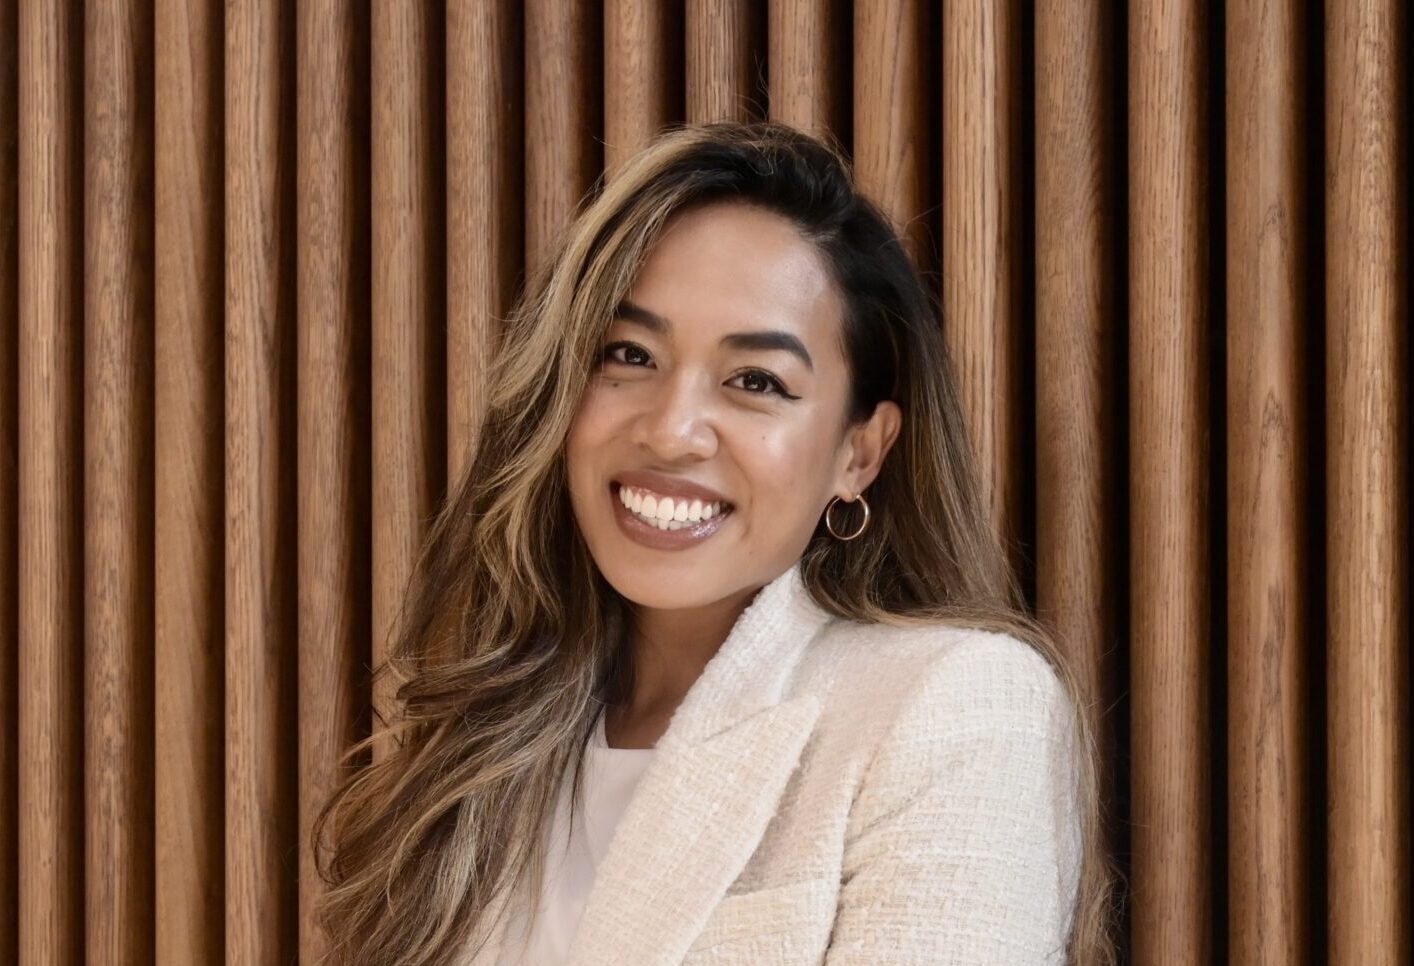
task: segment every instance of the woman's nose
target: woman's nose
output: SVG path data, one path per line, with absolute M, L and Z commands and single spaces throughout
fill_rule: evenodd
M 635 443 L 651 451 L 657 459 L 668 462 L 692 458 L 707 459 L 715 452 L 717 441 L 709 402 L 704 399 L 700 388 L 692 378 L 676 378 L 663 381 L 661 392 L 650 395 L 635 424 Z

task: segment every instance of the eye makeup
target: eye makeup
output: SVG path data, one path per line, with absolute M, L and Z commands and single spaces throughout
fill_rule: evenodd
M 758 368 L 748 368 L 733 375 L 733 379 L 749 376 L 756 376 L 765 380 L 772 387 L 763 392 L 750 390 L 743 387 L 743 391 L 756 395 L 774 395 L 786 400 L 796 400 L 802 397 L 791 393 L 779 377 L 766 370 Z M 607 344 L 602 351 L 600 360 L 604 363 L 612 363 L 633 367 L 642 367 L 627 360 L 615 357 L 614 353 L 620 350 L 636 351 L 648 356 L 647 350 L 636 343 L 621 340 Z

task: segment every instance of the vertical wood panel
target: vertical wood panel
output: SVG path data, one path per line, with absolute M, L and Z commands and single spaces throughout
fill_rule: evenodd
M 359 735 L 360 709 L 368 698 L 359 692 L 360 668 L 369 653 L 367 527 L 368 521 L 367 374 L 368 368 L 368 280 L 366 129 L 354 111 L 359 88 L 369 75 L 359 50 L 369 37 L 358 7 L 329 0 L 300 4 L 297 27 L 298 203 L 298 480 L 299 962 L 315 963 L 328 953 L 330 943 L 313 916 L 324 887 L 313 861 L 313 821 L 341 777 L 340 754 Z
M 1036 298 L 1035 341 L 1036 417 L 1037 610 L 1069 656 L 1099 720 L 1096 740 L 1110 762 L 1117 750 L 1113 720 L 1100 716 L 1112 710 L 1120 693 L 1114 672 L 1121 652 L 1119 601 L 1124 589 L 1120 541 L 1123 523 L 1114 512 L 1123 490 L 1119 452 L 1124 374 L 1120 352 L 1117 215 L 1123 202 L 1118 194 L 1115 83 L 1117 26 L 1098 6 L 1049 2 L 1036 9 Z M 1115 774 L 1109 773 L 1102 798 L 1113 809 Z
M 223 463 L 222 129 L 221 112 L 222 15 L 217 1 L 157 0 L 155 23 L 155 161 L 155 506 L 155 634 L 155 959 L 160 965 L 221 962 L 224 946 L 223 648 L 224 644 Z
M 1207 248 L 1204 11 L 1200 2 L 1166 3 L 1155 0 L 1132 7 L 1129 20 L 1130 394 L 1131 563 L 1134 955 L 1137 962 L 1210 962 L 1211 954 L 1208 684 L 1210 626 L 1208 521 Z
M 925 48 L 932 40 L 930 13 L 921 0 L 893 0 L 857 6 L 854 11 L 853 160 L 857 181 L 864 192 L 881 205 L 902 234 L 917 265 L 931 269 L 935 257 L 931 198 L 933 148 L 928 113 L 930 106 Z
M 606 176 L 612 177 L 621 164 L 666 125 L 680 121 L 683 115 L 682 30 L 680 6 L 668 3 L 644 3 L 639 0 L 604 0 L 604 149 Z
M 1135 962 L 1396 962 L 1410 958 L 1410 569 L 1409 9 L 1393 0 L 1240 4 L 1149 0 L 1114 10 L 1055 0 L 1031 7 L 1016 0 L 882 1 L 414 0 L 396 3 L 38 0 L 0 5 L 0 730 L 0 961 L 287 962 L 322 957 L 310 824 L 339 777 L 339 753 L 393 709 L 388 680 L 370 695 L 365 672 L 384 657 L 429 520 L 475 450 L 493 349 L 525 274 L 543 269 L 588 191 L 666 124 L 770 116 L 849 149 L 859 185 L 896 221 L 930 282 L 941 272 L 943 321 L 997 530 L 1097 710 L 1109 845 L 1120 850 Z M 1214 460 L 1226 460 L 1225 507 L 1211 505 Z M 1023 544 L 1035 496 L 1036 560 Z M 1027 450 L 1034 375 L 1035 474 Z M 1323 210 L 1308 190 L 1324 174 Z M 1324 128 L 1304 115 L 1323 101 Z
M 848 62 L 847 51 L 840 48 L 839 41 L 845 8 L 838 0 L 770 0 L 768 25 L 769 63 L 769 117 L 818 136 L 832 134 L 848 143 L 844 113 L 850 88 L 848 74 L 833 67 Z
M 150 271 L 151 165 L 150 11 L 126 1 L 85 7 L 85 309 L 85 681 L 86 933 L 88 962 L 140 963 L 152 958 L 152 742 L 151 367 L 152 335 Z
M 438 64 L 431 51 L 432 38 L 442 33 L 427 2 L 374 5 L 371 27 L 372 129 L 372 405 L 373 513 L 372 642 L 374 664 L 383 662 L 415 557 L 443 484 L 445 432 L 442 422 L 443 341 L 438 334 L 443 326 L 442 274 L 439 270 L 442 194 L 433 152 L 439 148 L 433 122 L 439 111 L 433 97 L 431 77 Z M 392 707 L 391 678 L 382 678 L 375 685 L 374 712 L 386 718 Z
M 18 789 L 19 767 L 18 724 L 18 519 L 18 391 L 19 316 L 18 297 L 19 248 L 18 241 L 18 6 L 12 2 L 0 4 L 0 961 L 18 961 Z
M 601 171 L 602 153 L 596 139 L 603 115 L 600 87 L 593 82 L 602 64 L 600 25 L 590 0 L 527 0 L 524 7 L 525 63 L 525 261 L 527 274 L 533 274 L 550 254 L 556 238 L 569 223 L 572 214 Z
M 749 0 L 687 0 L 685 14 L 686 120 L 692 124 L 723 120 L 747 120 L 758 113 L 753 104 L 755 85 L 755 54 L 761 43 L 757 22 L 758 7 Z
M 1228 809 L 1229 931 L 1232 963 L 1298 963 L 1309 956 L 1310 908 L 1303 876 L 1309 831 L 1307 796 L 1308 699 L 1305 648 L 1310 632 L 1306 498 L 1310 416 L 1304 405 L 1307 363 L 1302 350 L 1309 300 L 1304 283 L 1308 230 L 1303 188 L 1303 121 L 1310 99 L 1302 93 L 1301 8 L 1290 0 L 1274 0 L 1261 5 L 1235 4 L 1226 7 L 1227 308 L 1228 570 Z
M 37 0 L 19 5 L 19 180 L 23 202 L 19 210 L 20 269 L 19 282 L 19 570 L 25 576 L 19 588 L 19 881 L 19 960 L 24 963 L 71 964 L 81 962 L 84 943 L 83 895 L 82 660 L 82 317 L 81 18 L 76 4 Z
M 985 497 L 992 510 L 994 526 L 1015 554 L 1023 491 L 1017 476 L 1021 456 L 1023 412 L 1015 397 L 1021 387 L 1022 337 L 1017 316 L 1017 235 L 1020 225 L 1017 146 L 1019 137 L 1020 103 L 1016 74 L 1018 57 L 1017 12 L 1013 0 L 960 0 L 943 6 L 942 172 L 942 249 L 944 326 L 966 408 Z
M 1409 129 L 1406 107 L 1409 10 L 1396 0 L 1353 0 L 1326 4 L 1326 275 L 1328 712 L 1330 956 L 1333 963 L 1404 962 L 1410 959 L 1410 590 L 1409 368 L 1410 316 L 1408 268 Z
M 226 7 L 225 97 L 226 387 L 226 948 L 228 961 L 266 966 L 290 962 L 297 945 L 295 648 L 294 461 L 294 249 L 290 242 L 294 93 L 291 87 L 292 10 L 268 1 Z
M 452 0 L 447 9 L 447 347 L 448 480 L 459 479 L 475 446 L 485 406 L 485 374 L 500 334 L 500 323 L 511 307 L 524 248 L 521 201 L 524 185 L 521 163 L 523 135 L 519 5 L 509 1 Z

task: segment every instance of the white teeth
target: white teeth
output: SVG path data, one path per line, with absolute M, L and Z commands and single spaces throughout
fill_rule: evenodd
M 674 530 L 710 519 L 723 512 L 725 505 L 719 502 L 704 503 L 699 499 L 676 498 L 663 496 L 621 485 L 619 489 L 619 499 L 623 505 L 646 522 L 665 530 Z

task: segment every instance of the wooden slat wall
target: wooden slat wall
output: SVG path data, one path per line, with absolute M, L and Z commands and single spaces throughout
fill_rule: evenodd
M 1134 951 L 1136 962 L 1211 962 L 1214 904 L 1211 840 L 1210 696 L 1214 649 L 1209 578 L 1213 563 L 1211 469 L 1214 435 L 1209 427 L 1210 333 L 1217 329 L 1210 302 L 1207 119 L 1204 84 L 1209 64 L 1208 40 L 1200 4 L 1142 0 L 1130 9 L 1128 92 L 1129 339 L 1130 625 L 1134 881 Z
M 603 50 L 604 27 L 600 5 L 587 0 L 525 0 L 523 15 L 524 57 L 524 261 L 527 274 L 534 272 L 549 254 L 555 240 L 603 167 Z
M 1035 7 L 1035 325 L 1033 370 L 1035 382 L 1035 579 L 1037 609 L 1075 665 L 1095 706 L 1116 710 L 1098 718 L 1097 743 L 1105 752 L 1104 807 L 1113 817 L 1122 815 L 1126 773 L 1121 755 L 1124 721 L 1120 662 L 1127 651 L 1122 640 L 1125 515 L 1118 511 L 1127 487 L 1124 460 L 1125 375 L 1123 357 L 1120 263 L 1123 200 L 1116 189 L 1123 167 L 1120 99 L 1115 80 L 1121 61 L 1116 46 L 1122 28 L 1098 6 L 1045 3 Z M 1124 849 L 1126 828 L 1117 821 L 1109 827 L 1108 848 L 1117 854 Z
M 372 659 L 376 664 L 385 658 L 389 634 L 422 537 L 444 484 L 444 408 L 445 310 L 441 163 L 442 99 L 437 93 L 442 64 L 441 26 L 433 21 L 433 4 L 424 1 L 372 4 L 370 71 L 372 132 L 371 212 L 372 346 Z M 374 694 L 374 712 L 386 720 L 393 697 L 384 678 Z
M 224 946 L 224 670 L 224 362 L 222 61 L 223 25 L 221 5 L 213 0 L 200 4 L 161 0 L 155 7 L 155 50 L 188 50 L 187 57 L 156 57 L 154 87 L 155 289 L 154 442 L 155 462 L 154 569 L 155 613 L 154 682 L 155 788 L 155 958 L 163 962 L 218 962 Z
M 992 511 L 1031 603 L 1078 667 L 1099 718 L 1107 844 L 1126 880 L 1116 930 L 1125 962 L 1366 963 L 1410 960 L 1411 315 L 1411 13 L 1401 0 L 1135 1 L 1109 12 L 1090 4 L 1009 0 L 675 0 L 418 0 L 406 3 L 4 0 L 0 24 L 0 962 L 314 963 L 328 946 L 311 913 L 320 891 L 308 831 L 350 741 L 369 732 L 392 698 L 370 687 L 427 522 L 473 452 L 500 321 L 588 192 L 658 130 L 683 122 L 771 117 L 829 137 L 851 155 L 859 181 L 897 223 L 940 305 Z
M 17 721 L 18 673 L 15 635 L 18 600 L 18 364 L 18 155 L 11 133 L 18 131 L 18 49 L 14 41 L 18 28 L 18 6 L 6 2 L 0 10 L 0 56 L 0 156 L 0 643 L 0 726 L 13 729 Z M 18 822 L 18 778 L 17 741 L 0 740 L 0 831 L 0 869 L 15 869 L 18 861 L 16 836 L 10 832 Z M 18 882 L 15 874 L 0 875 L 0 954 L 14 953 Z
M 514 0 L 450 0 L 447 12 L 446 78 L 447 360 L 447 479 L 458 480 L 474 447 L 483 408 L 483 375 L 499 339 L 499 327 L 512 305 L 524 247 L 521 111 L 514 108 L 522 99 L 521 20 Z
M 1326 8 L 1325 67 L 1326 234 L 1325 238 L 1326 548 L 1325 574 L 1328 786 L 1330 949 L 1338 962 L 1409 961 L 1411 941 L 1410 795 L 1411 505 L 1410 453 L 1411 391 L 1410 191 L 1411 91 L 1410 9 L 1402 0 L 1329 1 Z
M 3 134 L 5 149 L 17 153 L 18 187 L 7 203 L 19 208 L 0 222 L 18 227 L 18 257 L 4 268 L 17 273 L 19 284 L 2 286 L 18 300 L 11 317 L 18 317 L 17 368 L 18 489 L 14 520 L 5 527 L 15 540 L 18 607 L 14 626 L 4 628 L 4 650 L 15 653 L 16 719 L 2 728 L 17 744 L 7 755 L 18 762 L 18 819 L 4 834 L 17 840 L 18 864 L 3 871 L 15 879 L 6 891 L 19 901 L 4 914 L 11 962 L 80 963 L 84 957 L 83 604 L 83 316 L 82 18 L 75 5 L 54 1 L 21 4 L 18 30 L 0 42 L 17 45 L 19 65 L 18 132 Z
M 86 6 L 84 26 L 84 197 L 98 202 L 84 204 L 84 625 L 85 929 L 87 962 L 136 964 L 147 960 L 152 944 L 153 788 L 152 475 L 152 206 L 152 34 L 151 11 L 125 2 Z
M 1310 747 L 1320 728 L 1305 711 L 1312 661 L 1302 642 L 1312 639 L 1314 612 L 1305 589 L 1310 571 L 1312 528 L 1307 510 L 1311 492 L 1312 428 L 1319 425 L 1308 396 L 1313 285 L 1312 201 L 1306 190 L 1314 167 L 1301 147 L 1314 134 L 1305 105 L 1316 98 L 1301 40 L 1310 28 L 1303 4 L 1288 0 L 1263 6 L 1232 4 L 1226 10 L 1225 130 L 1227 279 L 1226 318 L 1245 322 L 1228 326 L 1225 339 L 1227 478 L 1214 495 L 1225 495 L 1228 587 L 1226 686 L 1230 696 L 1227 731 L 1229 925 L 1233 958 L 1243 962 L 1298 962 L 1319 931 L 1307 913 L 1315 896 L 1309 876 L 1312 796 Z
M 339 752 L 367 730 L 357 670 L 370 659 L 367 529 L 369 447 L 366 432 L 354 428 L 368 426 L 369 282 L 363 267 L 369 263 L 369 209 L 359 200 L 368 196 L 369 117 L 360 97 L 360 79 L 368 76 L 367 47 L 369 24 L 364 7 L 332 2 L 299 4 L 297 28 L 297 207 L 298 559 L 298 713 L 299 945 L 302 956 L 316 962 L 327 949 L 312 913 L 321 885 L 315 866 L 310 832 L 316 815 L 339 779 Z
M 961 395 L 973 418 L 969 426 L 993 521 L 1017 566 L 1021 564 L 1023 412 L 1024 408 L 1021 253 L 1022 221 L 1020 195 L 1023 172 L 1020 155 L 1024 98 L 1018 82 L 1019 61 L 1025 54 L 1021 39 L 1023 4 L 1014 0 L 961 0 L 942 4 L 941 179 L 942 217 L 941 252 L 943 313 L 949 350 L 954 360 Z
M 224 68 L 225 174 L 224 220 L 225 280 L 225 589 L 225 949 L 228 962 L 275 965 L 293 955 L 297 930 L 296 631 L 297 580 L 296 561 L 295 315 L 293 39 L 292 9 L 272 1 L 226 6 Z

